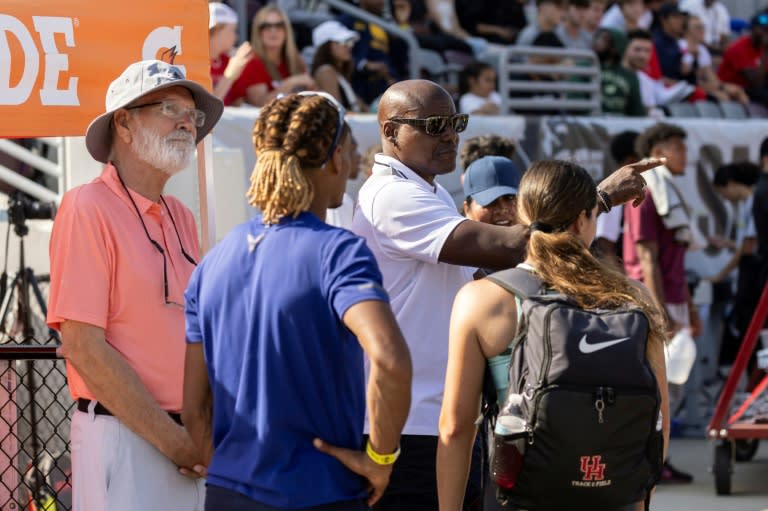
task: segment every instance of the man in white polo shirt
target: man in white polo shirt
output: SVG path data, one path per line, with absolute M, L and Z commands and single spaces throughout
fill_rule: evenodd
M 435 469 L 439 417 L 447 359 L 449 318 L 454 296 L 463 285 L 471 280 L 475 267 L 502 269 L 522 262 L 528 231 L 525 226 L 505 227 L 472 221 L 460 216 L 449 193 L 435 181 L 435 176 L 454 171 L 460 132 L 466 128 L 469 116 L 457 113 L 451 96 L 437 84 L 422 79 L 395 83 L 381 97 L 378 114 L 383 153 L 376 155 L 372 175 L 361 188 L 352 226 L 353 232 L 365 238 L 380 267 L 393 310 L 411 351 L 413 366 L 412 404 L 401 440 L 402 454 L 394 468 L 388 489 L 374 508 L 378 511 L 429 511 L 438 509 Z M 617 204 L 643 195 L 644 182 L 638 172 L 656 165 L 620 169 L 601 185 L 606 200 Z

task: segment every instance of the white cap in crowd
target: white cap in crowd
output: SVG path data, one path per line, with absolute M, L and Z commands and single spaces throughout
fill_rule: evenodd
M 238 15 L 232 8 L 227 5 L 220 2 L 212 2 L 208 4 L 209 6 L 209 30 L 218 25 L 225 24 L 238 24 Z
M 322 23 L 314 28 L 312 35 L 313 46 L 317 48 L 329 41 L 340 43 L 346 42 L 350 40 L 355 41 L 359 40 L 359 35 L 356 31 L 351 30 L 338 21 L 331 20 Z

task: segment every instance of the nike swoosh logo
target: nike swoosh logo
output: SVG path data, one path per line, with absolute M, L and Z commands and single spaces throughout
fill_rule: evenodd
M 615 345 L 631 339 L 628 337 L 612 340 L 596 343 L 591 344 L 587 342 L 587 338 L 586 333 L 580 340 L 579 345 L 579 349 L 582 353 L 586 354 L 590 354 Z

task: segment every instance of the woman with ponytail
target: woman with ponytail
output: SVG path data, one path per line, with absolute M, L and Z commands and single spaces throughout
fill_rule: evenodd
M 257 217 L 239 226 L 209 252 L 194 272 L 186 293 L 187 346 L 183 422 L 208 461 L 206 510 L 246 510 L 321 509 L 331 511 L 363 511 L 381 497 L 399 450 L 400 433 L 410 406 L 411 365 L 409 352 L 392 313 L 376 262 L 362 239 L 345 230 L 324 224 L 326 209 L 340 205 L 353 160 L 353 145 L 342 107 L 326 93 L 300 93 L 273 100 L 263 108 L 253 130 L 253 139 L 257 160 L 247 195 L 250 203 L 262 211 Z M 367 393 L 369 440 L 361 445 L 366 404 L 363 351 L 371 362 Z
M 585 309 L 617 309 L 629 306 L 638 307 L 649 319 L 650 327 L 646 355 L 660 388 L 665 446 L 668 440 L 669 415 L 663 343 L 665 338 L 661 316 L 645 288 L 594 257 L 589 249 L 595 234 L 599 205 L 603 200 L 588 172 L 574 163 L 551 160 L 535 162 L 523 175 L 517 197 L 517 220 L 531 229 L 525 262 L 521 267 L 533 272 L 554 292 L 568 296 L 579 307 Z M 439 428 L 440 434 L 437 463 L 438 490 L 441 510 L 460 510 L 471 448 L 476 432 L 475 421 L 479 414 L 482 384 L 487 361 L 507 351 L 517 331 L 518 313 L 515 296 L 488 278 L 466 284 L 457 295 L 452 312 L 449 339 L 449 355 Z M 494 376 L 495 386 L 504 390 L 498 397 L 499 403 L 504 404 L 507 383 Z

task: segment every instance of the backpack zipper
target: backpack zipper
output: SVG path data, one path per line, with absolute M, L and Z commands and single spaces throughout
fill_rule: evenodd
M 545 375 L 547 375 L 551 366 L 552 356 L 552 350 L 550 330 L 551 316 L 557 304 L 554 303 L 549 305 L 544 318 L 543 326 L 545 338 L 544 340 L 545 354 L 542 364 L 542 371 L 539 375 L 539 388 L 543 387 L 547 382 L 544 381 Z

